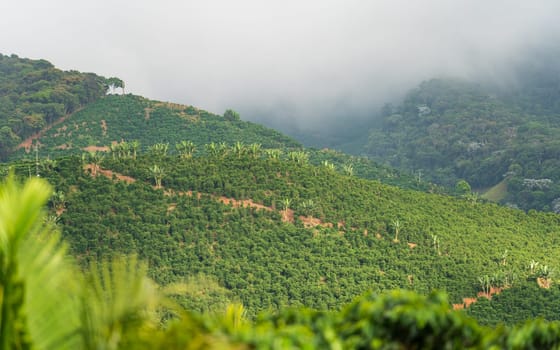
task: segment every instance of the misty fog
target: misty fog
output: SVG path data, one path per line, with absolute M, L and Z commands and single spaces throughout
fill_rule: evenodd
M 243 119 L 257 121 L 286 130 L 320 130 L 331 127 L 342 128 L 353 120 L 366 120 L 372 117 L 383 103 L 397 100 L 422 80 L 438 76 L 448 76 L 490 80 L 502 83 L 512 82 L 511 68 L 532 58 L 532 53 L 558 42 L 560 31 L 560 2 L 556 1 L 404 0 L 364 1 L 357 0 L 265 1 L 250 0 L 232 1 L 223 0 L 191 1 L 169 0 L 157 1 L 116 1 L 102 0 L 88 3 L 68 0 L 40 1 L 3 0 L 0 4 L 0 52 L 33 58 L 45 58 L 59 68 L 92 71 L 105 76 L 118 76 L 127 83 L 127 91 L 151 98 L 194 105 L 220 114 L 227 108 L 238 110 Z

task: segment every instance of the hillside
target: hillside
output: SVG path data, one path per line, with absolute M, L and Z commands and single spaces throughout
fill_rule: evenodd
M 122 86 L 123 82 L 116 78 L 107 79 L 92 73 L 82 73 L 74 71 L 61 71 L 45 60 L 35 60 L 20 58 L 16 55 L 7 56 L 0 54 L 0 160 L 5 160 L 11 153 L 16 146 L 26 138 L 51 124 L 60 118 L 79 109 L 105 95 L 109 87 Z
M 136 256 L 114 257 L 110 260 L 95 262 L 81 271 L 67 254 L 58 231 L 43 209 L 52 190 L 46 181 L 33 177 L 20 185 L 11 174 L 0 186 L 0 284 L 2 288 L 0 343 L 4 349 L 195 349 L 303 348 L 307 349 L 408 348 L 436 349 L 445 348 L 464 348 L 477 349 L 500 348 L 531 349 L 556 348 L 560 342 L 560 322 L 530 321 L 521 326 L 488 328 L 480 326 L 462 312 L 451 310 L 445 295 L 436 292 L 423 297 L 411 292 L 397 291 L 383 294 L 367 293 L 338 311 L 312 310 L 303 307 L 263 313 L 255 320 L 247 319 L 243 305 L 229 303 L 221 312 L 200 314 L 186 309 L 173 300 L 172 295 L 182 295 L 195 290 L 194 299 L 201 300 L 208 294 L 207 283 L 200 285 L 193 282 L 158 285 L 146 276 L 146 265 L 138 261 Z
M 461 179 L 465 180 L 476 190 L 483 191 L 496 185 L 505 179 L 500 192 L 491 194 L 490 198 L 502 198 L 500 202 L 527 210 L 532 209 L 557 211 L 560 194 L 560 144 L 558 140 L 560 133 L 560 110 L 551 95 L 556 97 L 559 84 L 552 74 L 547 84 L 541 77 L 523 80 L 526 84 L 512 90 L 464 81 L 436 79 L 424 82 L 408 94 L 403 103 L 397 106 L 385 106 L 382 112 L 382 121 L 379 126 L 371 130 L 366 152 L 374 159 L 403 170 L 421 172 L 427 180 L 452 187 Z
M 247 143 L 259 143 L 268 148 L 287 147 L 299 147 L 298 143 L 275 131 L 250 122 L 241 121 L 238 117 L 229 119 L 194 107 L 149 100 L 142 97 L 130 95 L 108 95 L 74 114 L 54 127 L 43 132 L 37 140 L 40 144 L 41 153 L 54 157 L 66 154 L 81 154 L 89 149 L 108 150 L 112 143 L 137 140 L 142 148 L 157 143 L 169 143 L 174 150 L 175 144 L 187 139 L 197 145 L 213 142 L 221 142 L 232 143 L 242 140 Z M 22 147 L 13 157 L 23 157 L 26 150 Z M 35 157 L 32 153 L 27 157 Z
M 177 145 L 187 141 L 192 153 L 206 154 L 207 150 L 204 146 L 213 142 L 217 148 L 237 143 L 252 144 L 260 149 L 301 150 L 302 146 L 296 141 L 276 131 L 254 123 L 243 121 L 234 111 L 226 111 L 225 116 L 216 115 L 195 107 L 150 100 L 139 96 L 129 95 L 108 95 L 93 102 L 75 112 L 63 117 L 32 135 L 15 147 L 10 159 L 16 159 L 55 158 L 72 154 L 79 155 L 93 151 L 99 152 L 111 157 L 120 152 L 140 152 L 157 143 L 165 145 L 169 153 L 178 153 Z M 345 168 L 360 177 L 380 180 L 386 183 L 408 188 L 436 192 L 444 192 L 443 188 L 424 182 L 386 166 L 382 166 L 366 158 L 353 156 L 326 149 L 321 150 L 309 149 L 309 158 L 312 163 L 318 165 L 326 161 L 338 168 Z M 34 145 L 38 145 L 37 155 L 34 151 Z
M 274 152 L 252 152 L 250 148 L 234 146 L 219 153 L 183 158 L 178 155 L 161 155 L 154 150 L 138 157 L 91 159 L 69 158 L 46 162 L 40 174 L 56 186 L 56 193 L 51 202 L 53 219 L 58 221 L 73 252 L 82 263 L 121 253 L 137 253 L 149 263 L 151 276 L 160 284 L 189 279 L 203 286 L 204 299 L 186 297 L 185 304 L 199 310 L 209 310 L 230 300 L 240 300 L 252 314 L 262 310 L 290 305 L 335 309 L 368 290 L 381 291 L 397 288 L 406 288 L 425 294 L 434 289 L 446 290 L 452 303 L 458 303 L 488 288 L 516 287 L 519 281 L 530 277 L 535 285 L 537 275 L 532 275 L 527 266 L 532 259 L 556 270 L 560 221 L 554 214 L 530 213 L 444 196 L 400 189 L 369 180 L 341 174 L 326 166 L 313 166 L 306 163 L 300 151 L 276 157 Z M 34 163 L 15 165 L 18 174 L 26 177 Z

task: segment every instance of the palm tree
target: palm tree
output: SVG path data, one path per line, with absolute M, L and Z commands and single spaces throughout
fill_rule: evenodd
M 232 146 L 232 152 L 239 158 L 244 155 L 246 151 L 245 147 L 242 142 L 238 141 Z
M 54 209 L 58 212 L 62 211 L 65 207 L 66 203 L 66 199 L 65 195 L 63 191 L 57 191 L 52 194 L 51 198 L 51 202 L 53 205 Z
M 111 143 L 109 146 L 109 150 L 112 156 L 112 159 L 115 160 L 118 155 L 120 158 L 119 150 L 120 152 L 120 145 L 117 143 Z
M 540 263 L 532 259 L 529 264 L 529 267 L 531 275 L 533 275 L 535 273 L 537 268 L 539 264 Z
M 50 159 L 50 157 L 48 157 L 42 161 L 41 164 L 44 170 L 48 171 L 52 170 L 56 168 L 58 164 L 56 160 Z
M 322 163 L 323 166 L 328 169 L 334 171 L 335 169 L 335 165 L 327 160 L 324 160 Z
M 205 146 L 206 152 L 210 155 L 214 157 L 218 156 L 218 146 L 216 143 L 212 142 L 210 144 L 206 144 Z
M 491 281 L 489 276 L 487 275 L 486 275 L 482 277 L 479 277 L 479 283 L 484 294 L 489 295 L 491 286 Z
M 169 144 L 167 143 L 157 143 L 149 147 L 149 150 L 153 155 L 158 156 L 166 156 L 169 148 Z
M 466 200 L 473 204 L 473 205 L 477 203 L 479 198 L 478 193 L 474 192 L 472 192 L 465 195 Z
M 282 152 L 280 149 L 267 149 L 264 151 L 268 158 L 270 159 L 279 160 L 282 153 Z
M 282 200 L 282 206 L 284 210 L 284 219 L 288 220 L 288 211 L 290 206 L 292 202 L 293 201 L 289 198 L 286 198 Z
M 140 143 L 138 140 L 134 140 L 130 142 L 130 147 L 132 151 L 132 155 L 133 159 L 136 159 L 138 150 L 140 149 Z
M 305 215 L 309 216 L 312 215 L 315 208 L 315 204 L 313 200 L 311 199 L 310 199 L 303 201 L 300 205 L 300 206 Z
M 119 143 L 120 151 L 120 157 L 125 158 L 129 158 L 131 154 L 131 147 L 130 143 L 123 140 Z
M 217 146 L 218 154 L 219 156 L 224 157 L 227 155 L 229 150 L 227 144 L 224 142 L 220 142 Z
M 295 162 L 299 164 L 306 164 L 308 161 L 309 157 L 308 153 L 307 153 L 303 151 L 293 151 L 288 153 L 288 157 L 290 160 Z
M 153 165 L 150 169 L 150 170 L 155 181 L 155 185 L 158 189 L 162 187 L 162 178 L 164 177 L 165 173 L 163 169 L 157 165 Z
M 250 147 L 248 149 L 251 156 L 256 159 L 257 158 L 260 156 L 261 148 L 262 148 L 261 144 L 255 143 L 252 144 L 248 146 Z
M 195 147 L 194 143 L 190 141 L 182 141 L 176 144 L 176 148 L 179 153 L 181 158 L 186 159 L 191 158 L 196 148 Z
M 75 283 L 78 279 L 72 277 L 75 272 L 64 256 L 64 247 L 59 244 L 60 236 L 52 224 L 45 220 L 45 213 L 42 209 L 52 192 L 50 185 L 45 181 L 37 178 L 31 178 L 22 186 L 10 174 L 0 191 L 0 282 L 2 297 L 0 301 L 0 349 L 24 349 L 29 348 L 50 349 L 79 347 L 79 321 L 76 295 L 77 289 Z
M 432 239 L 433 246 L 434 248 L 438 254 L 439 255 L 441 255 L 440 248 L 440 241 L 438 236 L 436 235 L 431 235 Z
M 92 263 L 84 274 L 65 254 L 65 246 L 60 243 L 60 235 L 52 220 L 47 219 L 46 212 L 42 210 L 52 191 L 48 182 L 38 178 L 29 178 L 23 186 L 10 174 L 0 190 L 0 349 L 109 349 L 134 348 L 135 344 L 151 344 L 151 339 L 146 338 L 154 334 L 160 322 L 157 312 L 164 306 L 171 312 L 178 313 L 177 305 L 162 297 L 156 285 L 146 277 L 147 266 L 138 262 L 135 257 L 115 259 L 111 262 Z M 239 327 L 243 310 L 238 308 L 229 312 L 233 327 Z
M 345 175 L 349 176 L 353 176 L 353 165 L 349 164 L 347 165 L 343 165 L 343 171 Z

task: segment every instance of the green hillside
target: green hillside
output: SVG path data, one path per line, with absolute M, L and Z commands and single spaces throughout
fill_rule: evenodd
M 193 153 L 205 154 L 208 150 L 203 146 L 213 142 L 217 148 L 239 142 L 256 145 L 259 149 L 278 149 L 286 152 L 303 148 L 298 142 L 276 131 L 257 124 L 240 120 L 236 112 L 229 111 L 223 116 L 213 114 L 195 107 L 155 101 L 132 95 L 108 95 L 67 116 L 64 120 L 40 132 L 35 140 L 27 143 L 26 147 L 20 147 L 11 155 L 11 159 L 35 159 L 36 155 L 32 143 L 39 146 L 37 151 L 40 157 L 54 158 L 72 154 L 80 154 L 95 151 L 105 153 L 109 157 L 118 152 L 118 146 L 126 146 L 125 152 L 138 152 L 158 143 L 166 146 L 169 153 L 178 153 L 177 144 L 189 139 Z M 419 181 L 412 176 L 401 173 L 389 167 L 377 164 L 367 158 L 352 156 L 329 150 L 315 150 L 309 149 L 309 158 L 311 162 L 318 165 L 326 161 L 338 168 L 347 168 L 358 176 L 371 179 L 378 179 L 386 183 L 419 190 L 441 192 L 445 190 L 426 182 Z
M 435 292 L 423 297 L 408 291 L 394 291 L 382 294 L 367 293 L 338 310 L 312 310 L 303 307 L 264 312 L 255 320 L 247 320 L 243 304 L 229 304 L 221 312 L 200 314 L 179 305 L 173 298 L 192 294 L 196 300 L 211 298 L 215 290 L 208 290 L 209 283 L 195 284 L 201 280 L 157 286 L 146 274 L 146 266 L 134 256 L 114 257 L 110 260 L 93 262 L 85 269 L 79 271 L 74 260 L 67 255 L 54 221 L 42 210 L 53 189 L 43 180 L 32 176 L 22 186 L 10 175 L 0 186 L 0 279 L 1 293 L 0 346 L 6 349 L 250 349 L 285 349 L 289 348 L 322 349 L 416 348 L 429 349 L 453 348 L 486 349 L 493 348 L 532 349 L 557 348 L 560 343 L 560 323 L 535 320 L 513 327 L 483 327 L 460 311 L 451 310 L 445 295 Z M 61 194 L 57 191 L 57 212 L 62 212 Z M 94 174 L 103 170 L 93 167 Z
M 228 118 L 210 113 L 194 107 L 149 100 L 142 97 L 130 95 L 108 95 L 73 114 L 65 121 L 44 132 L 38 140 L 41 145 L 41 153 L 52 157 L 71 153 L 82 154 L 88 146 L 106 147 L 123 140 L 130 141 L 137 140 L 143 148 L 159 142 L 169 143 L 173 150 L 175 144 L 186 139 L 197 145 L 213 142 L 233 143 L 240 140 L 246 143 L 259 143 L 268 148 L 287 147 L 300 147 L 298 143 L 275 131 L 253 123 L 242 121 L 238 118 Z M 21 158 L 24 154 L 24 149 L 13 155 Z M 32 153 L 27 157 L 34 157 Z
M 0 160 L 5 160 L 11 153 L 24 139 L 46 127 L 65 115 L 73 112 L 105 95 L 109 87 L 122 86 L 123 82 L 116 78 L 107 79 L 92 73 L 82 73 L 75 71 L 61 71 L 45 60 L 35 60 L 20 58 L 16 55 L 7 56 L 0 54 Z
M 527 210 L 532 209 L 559 211 L 558 204 L 560 196 L 560 144 L 560 109 L 552 96 L 558 97 L 557 93 L 560 82 L 552 73 L 548 82 L 541 77 L 523 80 L 520 87 L 514 90 L 506 90 L 465 81 L 436 79 L 424 82 L 409 93 L 402 104 L 383 108 L 381 125 L 371 131 L 366 151 L 372 158 L 403 170 L 422 172 L 427 180 L 452 187 L 463 178 L 475 189 L 489 188 L 507 179 L 507 193 L 502 194 L 501 202 Z
M 463 298 L 475 296 L 486 288 L 515 287 L 519 281 L 530 277 L 529 262 L 533 260 L 556 270 L 560 227 L 558 215 L 533 212 L 529 214 L 495 205 L 402 189 L 339 173 L 329 167 L 306 164 L 301 151 L 282 155 L 279 160 L 272 152 L 252 152 L 250 147 L 235 145 L 220 152 L 188 158 L 158 154 L 154 149 L 148 154 L 125 158 L 81 159 L 76 157 L 44 162 L 40 169 L 41 175 L 55 185 L 57 194 L 52 198 L 53 216 L 59 223 L 74 255 L 83 263 L 120 253 L 137 253 L 150 265 L 150 275 L 159 283 L 185 280 L 206 281 L 208 299 L 186 298 L 184 303 L 197 310 L 208 310 L 229 300 L 240 300 L 253 316 L 258 311 L 291 305 L 335 309 L 368 290 L 381 291 L 397 288 L 406 288 L 425 294 L 435 289 L 447 291 L 452 303 L 462 303 Z M 31 161 L 14 166 L 22 177 L 27 175 L 34 165 Z

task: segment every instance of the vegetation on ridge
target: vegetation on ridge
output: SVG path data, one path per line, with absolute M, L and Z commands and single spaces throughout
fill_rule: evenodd
M 61 117 L 73 112 L 105 95 L 109 86 L 122 85 L 122 81 L 116 78 L 107 79 L 92 73 L 82 73 L 75 71 L 64 72 L 56 68 L 46 60 L 35 60 L 20 58 L 15 55 L 7 56 L 0 54 L 0 160 L 5 160 L 24 139 L 52 124 Z
M 423 83 L 408 94 L 403 103 L 397 106 L 386 105 L 382 111 L 382 122 L 371 131 L 366 152 L 377 161 L 385 162 L 399 169 L 423 174 L 426 180 L 452 187 L 461 179 L 466 180 L 473 188 L 480 189 L 489 188 L 505 180 L 507 192 L 503 193 L 501 202 L 527 210 L 534 209 L 560 212 L 560 144 L 557 137 L 560 133 L 560 107 L 550 96 L 556 96 L 560 82 L 557 78 L 552 85 L 544 87 L 535 83 L 523 82 L 524 86 L 515 92 L 489 88 L 478 84 L 457 80 L 434 79 Z M 533 98 L 519 97 L 525 93 Z

